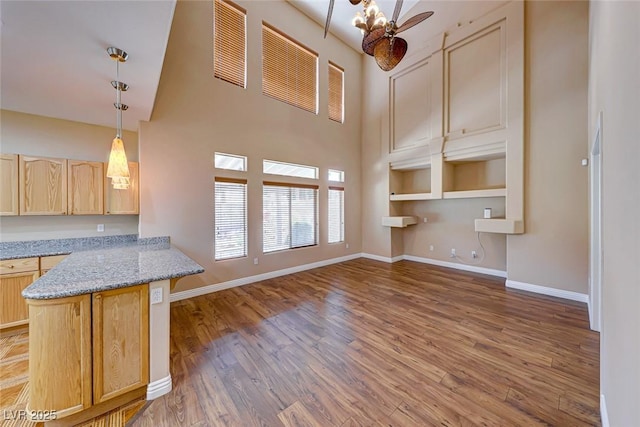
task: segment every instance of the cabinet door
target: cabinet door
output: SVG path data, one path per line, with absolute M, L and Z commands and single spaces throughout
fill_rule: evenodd
M 68 160 L 68 213 L 71 215 L 103 215 L 103 163 L 99 162 Z
M 20 155 L 19 182 L 20 215 L 65 215 L 67 211 L 67 161 L 62 159 L 26 156 Z
M 29 342 L 29 411 L 56 411 L 59 419 L 90 407 L 92 403 L 91 382 L 91 295 L 81 295 L 72 297 L 46 300 L 28 300 L 30 321 Z
M 104 177 L 105 199 L 105 213 L 110 215 L 123 214 L 139 214 L 139 164 L 135 162 L 129 162 L 130 178 L 130 187 L 126 190 L 113 189 L 110 178 Z M 106 165 L 104 169 L 106 170 Z
M 19 189 L 18 180 L 18 156 L 14 154 L 0 154 L 0 216 L 18 215 L 18 193 Z
M 40 276 L 37 271 L 24 272 L 0 275 L 0 329 L 23 325 L 28 323 L 28 308 L 25 300 L 20 293 Z
M 94 405 L 108 400 L 148 384 L 149 372 L 149 319 L 148 284 L 111 290 L 93 294 L 93 399 Z

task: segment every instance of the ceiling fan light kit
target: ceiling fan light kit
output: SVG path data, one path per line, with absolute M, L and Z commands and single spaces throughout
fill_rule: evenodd
M 363 52 L 374 57 L 379 67 L 385 71 L 390 71 L 400 62 L 407 52 L 408 46 L 406 40 L 395 36 L 396 34 L 409 29 L 433 15 L 434 11 L 422 12 L 408 19 L 398 27 L 397 22 L 402 6 L 403 0 L 397 0 L 391 20 L 387 20 L 386 16 L 380 10 L 374 0 L 349 0 L 352 5 L 364 4 L 364 15 L 358 12 L 352 21 L 352 25 L 360 29 L 363 35 L 362 47 Z M 328 31 L 335 0 L 330 0 L 325 27 L 325 38 Z

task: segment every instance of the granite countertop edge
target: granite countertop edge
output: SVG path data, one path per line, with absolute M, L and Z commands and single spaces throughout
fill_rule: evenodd
M 25 299 L 42 300 L 63 298 L 128 287 L 158 281 L 178 278 L 204 272 L 203 267 L 171 245 L 169 237 L 146 238 L 142 239 L 127 237 L 110 241 L 100 241 L 98 248 L 95 241 L 84 242 L 87 246 L 59 247 L 70 242 L 57 240 L 29 242 L 39 252 L 31 256 L 69 255 L 46 274 L 42 276 L 22 291 L 22 295 Z M 23 248 L 19 247 L 19 251 L 24 253 Z

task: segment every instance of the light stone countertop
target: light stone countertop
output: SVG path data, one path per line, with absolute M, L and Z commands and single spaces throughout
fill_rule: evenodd
M 22 297 L 29 299 L 53 299 L 85 294 L 185 276 L 205 272 L 201 266 L 178 250 L 174 248 L 167 241 L 155 244 L 133 244 L 111 248 L 73 252 L 45 275 L 23 290 Z

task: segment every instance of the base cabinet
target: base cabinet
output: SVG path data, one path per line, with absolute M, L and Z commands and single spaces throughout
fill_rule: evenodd
M 29 398 L 28 409 L 36 411 L 55 411 L 58 419 L 81 411 L 90 407 L 92 403 L 91 384 L 91 295 L 81 295 L 72 297 L 49 300 L 28 300 L 30 325 L 29 346 Z
M 30 325 L 29 348 L 29 377 L 30 389 L 28 411 L 55 411 L 58 419 L 74 414 L 75 417 L 103 408 L 110 403 L 126 398 L 128 394 L 147 385 L 149 380 L 149 329 L 148 284 L 144 284 L 125 288 L 71 297 L 46 300 L 28 300 Z
M 0 261 L 0 331 L 4 331 L 8 329 L 28 324 L 29 320 L 29 313 L 27 303 L 22 297 L 21 292 L 39 277 L 39 261 L 37 257 Z
M 147 384 L 149 380 L 149 335 L 148 284 L 113 290 L 93 294 L 93 348 L 94 352 L 93 363 L 93 404 L 101 403 Z

